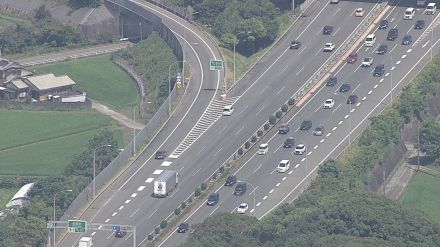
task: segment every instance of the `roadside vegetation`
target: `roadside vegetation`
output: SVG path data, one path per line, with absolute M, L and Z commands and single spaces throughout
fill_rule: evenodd
M 172 50 L 162 38 L 155 32 L 153 32 L 144 40 L 134 46 L 124 50 L 116 52 L 113 56 L 117 59 L 119 57 L 127 61 L 142 78 L 145 85 L 144 86 L 146 95 L 144 101 L 149 103 L 148 110 L 151 112 L 155 112 L 162 104 L 168 95 L 168 74 L 170 69 L 171 76 L 175 77 L 178 69 L 177 59 Z
M 74 60 L 35 68 L 32 72 L 40 74 L 52 73 L 56 75 L 67 75 L 73 79 L 76 84 L 73 89 L 86 92 L 88 97 L 110 107 L 111 108 L 128 116 L 132 116 L 133 106 L 138 105 L 140 100 L 138 90 L 134 81 L 118 66 L 113 63 L 109 55 Z
M 436 93 L 440 83 L 440 56 L 436 56 L 432 63 L 426 67 L 402 93 L 395 103 L 380 115 L 371 119 L 370 125 L 345 153 L 336 160 L 328 160 L 319 168 L 318 177 L 307 191 L 300 196 L 293 204 L 285 204 L 259 222 L 247 216 L 227 215 L 222 214 L 210 217 L 194 227 L 195 231 L 190 235 L 189 240 L 182 246 L 230 246 L 232 242 L 236 246 L 383 246 L 440 246 L 440 225 L 426 214 L 413 208 L 408 208 L 400 203 L 363 189 L 372 168 L 384 160 L 391 146 L 399 141 L 401 125 L 421 116 L 421 112 L 427 113 L 427 100 Z M 428 118 L 421 130 L 421 149 L 438 161 L 440 142 L 438 127 L 433 119 Z

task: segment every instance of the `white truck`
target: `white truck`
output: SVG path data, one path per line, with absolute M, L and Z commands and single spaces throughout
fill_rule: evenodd
M 155 197 L 166 197 L 172 191 L 177 187 L 178 181 L 178 175 L 176 171 L 172 170 L 164 170 L 160 175 L 154 182 L 153 188 L 153 192 L 152 196 Z
M 90 237 L 83 237 L 79 240 L 79 243 L 78 247 L 92 247 L 93 245 L 92 238 Z

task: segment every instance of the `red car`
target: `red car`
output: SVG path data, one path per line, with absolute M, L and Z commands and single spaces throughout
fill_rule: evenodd
M 354 63 L 357 61 L 357 53 L 353 53 L 349 54 L 349 55 L 347 59 L 347 63 L 353 64 Z
M 120 232 L 115 232 L 115 237 L 119 238 L 123 238 L 126 234 L 126 232 L 124 231 L 118 231 Z

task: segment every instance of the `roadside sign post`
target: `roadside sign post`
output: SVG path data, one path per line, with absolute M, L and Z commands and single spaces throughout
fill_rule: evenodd
M 224 62 L 221 60 L 210 60 L 210 70 L 222 70 L 224 67 Z
M 119 225 L 115 225 L 113 226 L 112 227 L 112 231 L 115 232 L 121 232 L 121 227 Z
M 86 221 L 74 220 L 69 220 L 68 223 L 68 232 L 75 233 L 85 233 L 87 230 L 87 223 Z

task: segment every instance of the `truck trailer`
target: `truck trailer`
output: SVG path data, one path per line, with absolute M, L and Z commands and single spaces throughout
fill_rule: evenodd
M 92 247 L 93 245 L 92 238 L 90 237 L 83 237 L 79 240 L 79 243 L 78 247 Z
M 172 191 L 177 187 L 178 181 L 178 175 L 176 171 L 172 170 L 166 170 L 161 173 L 159 177 L 154 181 L 153 192 L 152 196 L 155 197 L 166 197 Z

